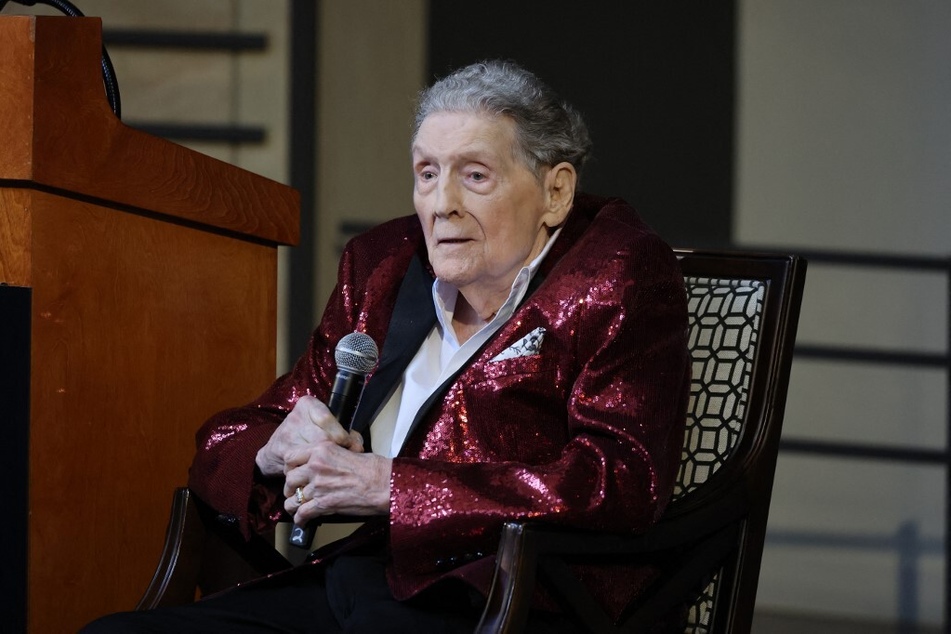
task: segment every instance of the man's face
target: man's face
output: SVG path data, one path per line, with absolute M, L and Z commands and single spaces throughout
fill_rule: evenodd
M 429 115 L 420 126 L 412 150 L 414 177 L 414 205 L 424 231 L 429 257 L 437 277 L 456 286 L 471 303 L 479 297 L 506 297 L 518 271 L 540 253 L 548 239 L 547 227 L 561 220 L 550 212 L 544 173 L 541 179 L 515 158 L 515 126 L 509 118 L 445 112 Z

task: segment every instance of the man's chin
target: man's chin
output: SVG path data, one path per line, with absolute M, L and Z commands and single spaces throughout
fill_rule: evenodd
M 435 274 L 442 282 L 451 284 L 457 287 L 462 287 L 469 283 L 473 280 L 472 267 L 464 262 L 441 259 L 433 264 L 433 270 Z

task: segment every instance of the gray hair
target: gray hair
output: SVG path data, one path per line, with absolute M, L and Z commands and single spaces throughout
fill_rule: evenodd
M 516 125 L 516 157 L 537 175 L 544 169 L 562 162 L 570 162 L 580 176 L 582 168 L 591 151 L 591 142 L 587 128 L 580 114 L 535 75 L 512 62 L 504 61 L 488 61 L 470 65 L 455 71 L 421 92 L 416 111 L 413 134 L 414 140 L 422 123 L 429 115 L 444 112 L 457 112 L 509 117 Z

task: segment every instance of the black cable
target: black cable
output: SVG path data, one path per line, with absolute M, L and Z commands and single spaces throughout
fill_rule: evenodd
M 121 103 L 118 84 L 111 58 L 103 44 L 101 55 L 101 63 L 104 87 L 110 106 L 116 117 L 121 119 Z M 26 6 L 34 6 L 38 4 L 44 4 L 56 9 L 70 17 L 84 17 L 84 15 L 77 7 L 66 0 L 16 0 L 18 4 Z M 7 4 L 9 0 L 0 0 L 0 11 Z

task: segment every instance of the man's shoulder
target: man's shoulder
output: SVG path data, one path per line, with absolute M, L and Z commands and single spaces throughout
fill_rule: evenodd
M 396 257 L 402 257 L 408 260 L 420 247 L 423 242 L 422 230 L 418 218 L 414 215 L 397 218 L 387 221 L 373 227 L 349 240 L 345 248 L 345 254 L 351 258 L 370 263 L 378 263 Z
M 642 218 L 631 204 L 618 197 L 604 197 L 583 193 L 579 193 L 576 197 L 573 212 L 581 223 L 585 225 L 585 230 L 605 231 L 610 226 L 610 230 L 634 234 L 654 234 L 653 230 Z
M 367 244 L 377 244 L 381 245 L 396 244 L 409 240 L 417 240 L 423 237 L 418 217 L 414 214 L 390 219 L 372 227 L 352 238 L 351 242 L 358 245 Z
M 602 255 L 606 253 L 627 252 L 633 255 L 639 252 L 658 250 L 662 252 L 670 251 L 670 247 L 642 218 L 632 206 L 621 198 L 609 198 L 580 193 L 576 198 L 575 205 L 566 227 L 575 251 L 580 251 L 582 255 L 590 256 L 595 253 Z

